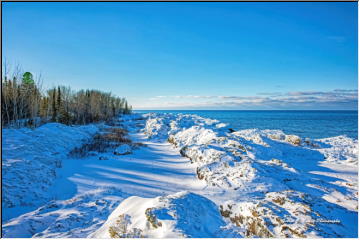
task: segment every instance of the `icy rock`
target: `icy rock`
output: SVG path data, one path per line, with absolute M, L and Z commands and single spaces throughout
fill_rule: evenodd
M 268 145 L 264 140 L 262 135 L 264 135 L 260 130 L 256 129 L 244 129 L 246 130 L 242 130 L 231 133 L 234 134 L 236 136 L 240 137 L 248 141 L 250 141 L 256 144 L 264 146 L 268 146 Z
M 300 137 L 299 137 L 295 135 L 287 135 L 286 134 L 285 141 L 297 146 L 300 146 L 301 142 L 301 141 Z
M 146 125 L 144 130 L 149 137 L 157 137 L 161 138 L 167 136 L 168 132 L 170 129 L 169 124 L 170 126 L 170 124 L 167 119 L 161 118 L 151 118 L 146 121 Z
M 194 146 L 184 147 L 180 150 L 181 155 L 187 157 L 192 161 L 190 162 L 207 163 L 211 163 L 215 161 L 219 161 L 220 160 L 222 156 L 226 155 L 227 154 L 223 151 L 216 150 L 208 147 L 192 145 Z
M 178 132 L 174 137 L 174 141 L 176 142 L 178 146 L 181 146 L 195 144 L 199 145 L 204 144 L 208 144 L 215 139 L 216 139 L 216 134 L 214 131 L 197 126 L 193 126 L 193 127 L 187 129 L 183 131 Z
M 247 201 L 241 202 L 228 201 L 220 206 L 220 211 L 223 217 L 227 218 L 236 225 L 245 229 L 244 233 L 245 237 L 256 237 L 267 238 L 276 236 L 282 238 L 286 237 L 299 238 L 299 237 L 304 238 L 307 231 L 314 227 L 314 223 L 313 214 L 310 207 L 302 201 L 295 202 L 290 198 L 304 199 L 306 195 L 293 191 L 285 191 L 283 192 L 271 192 L 266 194 L 265 200 L 248 202 Z M 280 218 L 276 213 L 283 211 L 284 215 Z
M 309 237 L 356 236 L 357 228 L 349 224 L 357 219 L 357 170 L 353 168 L 358 164 L 358 141 L 344 136 L 313 140 L 309 139 L 302 139 L 295 135 L 288 135 L 280 130 L 247 129 L 238 131 L 229 131 L 225 128 L 217 128 L 218 122 L 213 122 L 194 115 L 172 114 L 152 114 L 150 118 L 155 118 L 151 134 L 161 140 L 167 140 L 177 148 L 182 156 L 189 158 L 192 164 L 196 165 L 197 178 L 205 182 L 209 186 L 218 187 L 226 192 L 230 189 L 239 192 L 239 199 L 233 199 L 235 204 L 223 205 L 223 216 L 230 220 L 242 237 Z M 342 226 L 316 224 L 315 220 L 320 217 L 330 219 L 340 219 Z M 320 164 L 335 170 L 335 172 L 309 171 L 317 169 Z M 328 182 L 328 178 L 320 175 L 344 178 L 335 182 Z M 330 190 L 341 186 L 346 194 Z

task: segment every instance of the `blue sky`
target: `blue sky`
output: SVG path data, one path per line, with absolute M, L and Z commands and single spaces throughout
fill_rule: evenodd
M 48 88 L 58 84 L 71 86 L 75 89 L 87 88 L 109 91 L 117 95 L 126 97 L 135 109 L 357 109 L 357 3 L 240 3 L 3 3 L 3 56 L 11 67 L 20 64 L 24 70 L 42 75 L 44 88 Z

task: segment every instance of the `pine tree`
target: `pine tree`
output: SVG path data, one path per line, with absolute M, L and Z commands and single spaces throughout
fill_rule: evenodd
M 23 75 L 22 82 L 25 84 L 29 84 L 33 85 L 34 84 L 33 75 L 29 72 L 25 72 Z

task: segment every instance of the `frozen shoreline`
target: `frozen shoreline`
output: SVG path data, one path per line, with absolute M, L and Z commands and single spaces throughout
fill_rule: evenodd
M 151 113 L 142 115 L 138 114 L 124 117 L 121 123 L 123 127 L 128 129 L 133 140 L 144 143 L 148 146 L 135 150 L 132 154 L 116 157 L 110 152 L 106 155 L 110 160 L 100 161 L 97 155 L 79 161 L 63 158 L 64 167 L 58 170 L 61 177 L 56 180 L 57 198 L 66 196 L 64 200 L 55 200 L 57 207 L 41 209 L 17 216 L 4 224 L 4 236 L 79 237 L 109 237 L 108 229 L 116 224 L 118 214 L 109 216 L 112 211 L 126 215 L 128 233 L 154 237 L 194 237 L 209 236 L 208 229 L 201 227 L 209 217 L 201 214 L 189 214 L 198 211 L 192 206 L 184 209 L 178 204 L 196 204 L 197 200 L 214 210 L 215 215 L 211 215 L 213 226 L 219 228 L 211 233 L 215 237 L 249 237 L 253 236 L 266 237 L 272 236 L 283 237 L 315 236 L 320 237 L 357 237 L 357 191 L 358 187 L 357 176 L 357 141 L 343 136 L 318 140 L 304 139 L 275 130 L 262 130 L 250 129 L 230 133 L 226 125 L 215 120 L 207 119 L 192 115 Z M 132 206 L 131 195 L 154 200 L 146 201 L 147 212 L 121 211 Z M 4 153 L 3 168 L 12 167 L 14 163 L 9 147 L 11 143 L 4 141 L 3 146 Z M 79 222 L 94 221 L 83 229 L 72 222 L 78 217 Z M 340 220 L 341 224 L 322 223 L 321 219 Z M 199 230 L 190 229 L 183 221 L 197 225 Z M 161 226 L 148 225 L 149 219 L 160 222 Z M 73 190 L 66 193 L 62 190 L 66 186 L 73 186 Z M 36 222 L 49 223 L 44 227 L 36 227 Z M 9 135 L 5 130 L 4 137 L 16 138 L 17 134 Z M 18 160 L 29 161 L 28 156 L 19 156 Z M 100 200 L 106 201 L 102 206 L 95 203 Z M 67 199 L 72 199 L 76 204 L 70 205 Z M 19 164 L 19 174 L 24 171 Z M 90 215 L 86 211 L 96 211 Z M 96 214 L 101 208 L 102 214 Z M 141 208 L 140 202 L 137 207 Z

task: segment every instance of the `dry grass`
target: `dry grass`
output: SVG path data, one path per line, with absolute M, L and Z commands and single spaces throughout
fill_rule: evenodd
M 199 179 L 201 180 L 204 179 L 204 175 L 202 175 L 199 168 L 197 168 L 196 171 L 198 178 Z
M 245 235 L 247 237 L 252 237 L 269 238 L 274 237 L 270 231 L 268 229 L 265 222 L 260 218 L 260 214 L 254 210 L 251 211 L 253 217 L 248 216 L 236 215 L 231 212 L 231 207 L 229 204 L 226 209 L 221 204 L 220 206 L 220 212 L 223 217 L 228 218 L 237 226 L 240 227 L 245 227 L 246 230 Z
M 131 221 L 130 220 L 130 216 L 122 214 L 122 215 L 119 216 L 114 225 L 109 227 L 109 234 L 111 238 L 143 238 L 141 230 L 136 228 L 130 228 Z
M 103 133 L 99 133 L 94 135 L 94 136 L 89 142 L 85 143 L 81 146 L 73 149 L 69 154 L 69 156 L 74 157 L 79 157 L 79 158 L 88 156 L 88 153 L 92 151 L 101 152 L 101 153 L 107 151 L 107 150 L 115 148 L 123 144 L 131 144 L 131 140 L 127 137 L 127 130 L 120 128 L 106 128 Z
M 156 217 L 152 212 L 153 208 L 150 208 L 146 209 L 145 213 L 147 220 L 151 225 L 152 227 L 156 229 L 157 228 L 162 226 L 162 223 L 158 221 Z
M 286 201 L 284 197 L 278 197 L 272 200 L 273 202 L 278 204 L 281 205 L 285 204 Z

